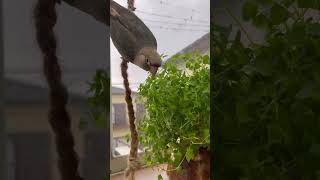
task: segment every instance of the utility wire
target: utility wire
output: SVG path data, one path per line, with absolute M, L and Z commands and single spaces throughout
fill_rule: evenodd
M 185 23 L 187 22 L 183 23 L 175 22 L 163 21 L 153 20 L 142 18 L 141 18 L 143 21 L 152 22 L 158 23 L 169 24 L 183 26 L 190 26 L 201 27 L 205 27 L 209 28 L 210 27 L 208 23 L 208 25 L 201 24 L 197 24 Z
M 180 28 L 176 28 L 168 27 L 160 26 L 148 25 L 152 28 L 154 28 L 166 30 L 182 31 L 186 31 L 199 32 L 207 32 L 210 30 L 208 29 L 209 30 L 201 29 L 190 29 Z
M 201 23 L 208 24 L 211 22 L 207 20 L 193 19 L 192 16 L 189 18 L 184 18 L 178 17 L 167 15 L 154 13 L 143 11 L 137 9 L 136 12 L 139 13 L 145 14 L 147 15 L 160 17 L 172 19 L 178 19 L 186 21 Z
M 166 1 L 166 2 L 162 0 L 159 1 L 161 2 L 159 2 L 161 5 L 165 5 L 170 7 L 177 8 L 188 9 L 192 11 L 194 13 L 199 13 L 201 12 L 195 9 L 183 6 L 180 6 L 172 4 Z
M 208 20 L 198 19 L 194 19 L 193 16 L 190 16 L 190 18 L 186 18 L 171 16 L 164 14 L 160 14 L 149 12 L 143 11 L 139 9 L 136 9 L 135 12 L 136 12 L 152 16 L 155 16 L 165 18 L 176 19 L 183 20 L 184 22 L 188 21 L 191 22 L 195 22 L 204 24 L 208 24 L 211 22 Z M 193 12 L 200 12 L 194 9 L 180 6 L 181 7 L 177 6 L 175 7 L 180 8 L 191 9 L 192 11 Z M 168 6 L 173 6 L 172 4 L 162 1 L 159 2 L 163 4 L 164 4 Z
M 160 0 L 159 3 L 159 4 L 175 8 L 189 9 L 190 10 L 193 12 L 198 13 L 200 13 L 200 11 L 193 8 L 191 8 L 183 6 L 173 5 L 175 4 L 170 3 L 167 1 Z M 118 1 L 122 1 L 123 4 L 126 4 L 127 2 L 127 0 L 116 0 L 118 3 Z

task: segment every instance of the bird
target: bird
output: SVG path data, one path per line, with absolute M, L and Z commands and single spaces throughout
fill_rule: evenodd
M 143 21 L 132 12 L 113 1 L 110 1 L 110 24 L 111 38 L 114 45 L 116 47 L 123 59 L 136 65 L 142 69 L 150 72 L 154 76 L 157 72 L 162 63 L 161 57 L 157 50 L 157 41 L 153 34 L 150 30 L 143 22 Z

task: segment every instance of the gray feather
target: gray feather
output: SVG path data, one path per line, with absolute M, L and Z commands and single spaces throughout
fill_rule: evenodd
M 110 15 L 111 36 L 112 40 L 115 46 L 118 50 L 121 55 L 126 59 L 132 62 L 137 54 L 141 48 L 146 47 L 152 47 L 157 49 L 157 44 L 156 40 L 154 36 L 147 26 L 132 12 L 113 1 L 111 1 L 111 7 L 116 11 L 117 15 L 116 16 Z

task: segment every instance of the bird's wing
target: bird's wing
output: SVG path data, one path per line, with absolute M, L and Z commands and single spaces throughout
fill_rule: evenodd
M 137 46 L 145 46 L 157 48 L 157 43 L 156 39 L 148 27 L 132 12 L 113 1 L 111 1 L 110 11 L 111 17 L 114 21 L 118 21 L 119 25 L 120 24 L 130 32 L 137 40 Z

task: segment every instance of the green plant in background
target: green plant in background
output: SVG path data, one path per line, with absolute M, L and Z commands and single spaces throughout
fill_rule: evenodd
M 106 70 L 102 69 L 97 69 L 99 70 L 96 70 L 95 74 L 91 82 L 89 82 L 89 90 L 88 92 L 90 96 L 86 99 L 86 104 L 88 109 L 87 114 L 89 115 L 89 119 L 94 121 L 94 125 L 99 128 L 108 128 L 107 122 L 108 124 L 110 119 L 108 116 L 110 115 L 110 77 Z M 81 129 L 87 126 L 88 121 L 87 120 L 87 119 L 82 118 L 80 121 L 79 128 Z M 104 177 L 103 176 L 103 180 L 108 180 L 111 178 L 108 176 Z
M 107 127 L 107 120 L 110 118 L 107 118 L 110 113 L 110 79 L 108 74 L 106 70 L 100 69 L 98 69 L 95 74 L 92 80 L 93 81 L 89 83 L 89 89 L 88 93 L 91 95 L 86 99 L 86 104 L 88 109 L 87 113 L 90 119 L 94 121 L 95 125 L 98 127 Z M 83 128 L 87 125 L 88 121 L 81 118 L 80 123 L 78 127 Z
M 156 77 L 148 77 L 145 83 L 140 86 L 138 92 L 140 99 L 144 104 L 147 112 L 143 120 L 139 122 L 138 130 L 140 143 L 145 147 L 145 159 L 148 165 L 167 163 L 176 165 L 177 170 L 183 159 L 190 161 L 196 155 L 200 147 L 209 148 L 210 142 L 210 72 L 209 63 L 210 65 L 210 58 L 208 55 L 202 56 L 194 52 L 193 54 L 181 55 L 177 57 L 180 61 L 185 63 L 186 70 L 179 70 L 177 65 L 170 63 L 165 63 L 162 68 L 158 73 Z
M 213 179 L 235 180 L 239 179 L 246 180 L 265 180 L 320 179 L 320 61 L 320 35 L 319 12 L 320 2 L 316 0 L 284 0 L 280 1 L 268 0 L 253 0 L 244 2 L 243 9 L 243 18 L 266 32 L 264 44 L 251 44 L 245 47 L 241 41 L 241 31 L 236 32 L 236 36 L 232 36 L 233 27 L 223 27 L 215 25 L 212 29 L 212 35 L 213 71 L 212 76 L 213 90 L 212 94 L 214 141 Z

